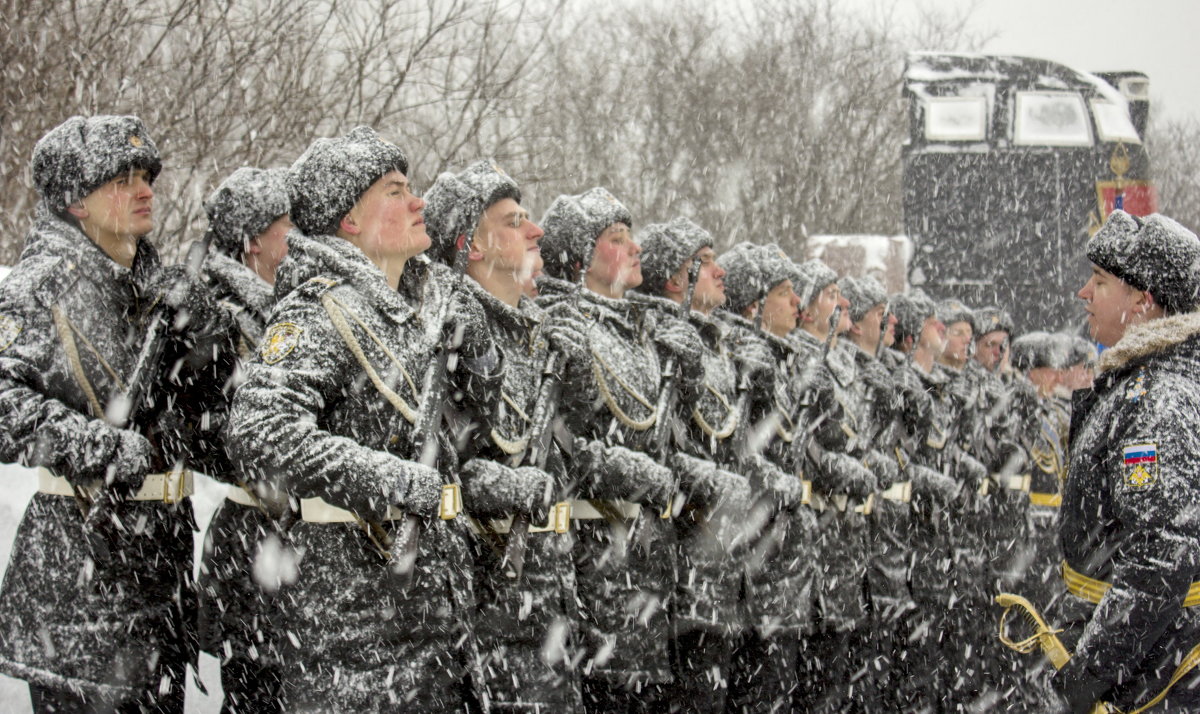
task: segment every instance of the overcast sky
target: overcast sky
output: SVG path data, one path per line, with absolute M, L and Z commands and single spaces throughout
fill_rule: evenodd
M 1138 70 L 1150 75 L 1152 112 L 1169 119 L 1191 118 L 1200 122 L 1200 0 L 977 0 L 967 26 L 976 33 L 995 36 L 982 48 L 986 53 L 1022 55 L 1053 60 L 1083 71 Z M 972 5 L 971 0 L 838 0 L 837 7 L 872 13 L 895 5 L 897 19 L 912 23 L 919 15 L 917 8 L 926 7 L 957 13 Z M 960 49 L 928 47 L 919 49 L 940 50 Z

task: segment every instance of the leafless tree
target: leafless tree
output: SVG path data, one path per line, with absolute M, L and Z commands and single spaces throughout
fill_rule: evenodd
M 1159 210 L 1177 220 L 1194 231 L 1200 230 L 1200 122 L 1193 120 L 1155 121 L 1149 134 L 1148 146 L 1153 164 L 1154 180 L 1159 196 Z

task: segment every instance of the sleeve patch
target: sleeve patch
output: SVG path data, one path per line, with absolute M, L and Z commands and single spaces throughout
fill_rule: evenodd
M 1156 443 L 1143 443 L 1130 445 L 1123 447 L 1123 474 L 1126 485 L 1135 489 L 1145 489 L 1157 482 L 1158 470 L 1157 447 Z
M 264 336 L 259 355 L 265 364 L 273 365 L 281 361 L 296 348 L 303 330 L 293 323 L 286 322 L 273 324 Z
M 0 314 L 0 352 L 5 351 L 15 340 L 22 330 L 22 324 L 15 318 L 4 314 Z

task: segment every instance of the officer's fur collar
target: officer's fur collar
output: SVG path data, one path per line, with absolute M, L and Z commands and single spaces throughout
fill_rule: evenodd
M 1128 328 L 1122 338 L 1117 344 L 1103 352 L 1099 360 L 1098 371 L 1102 373 L 1120 368 L 1130 362 L 1171 348 L 1200 333 L 1200 310 L 1157 319 Z

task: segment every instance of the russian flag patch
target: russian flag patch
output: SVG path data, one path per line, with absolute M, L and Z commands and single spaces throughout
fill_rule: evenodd
M 1142 443 L 1125 446 L 1123 450 L 1123 461 L 1125 480 L 1130 487 L 1137 488 L 1144 488 L 1156 483 L 1158 473 L 1157 454 L 1157 445 L 1153 443 Z

